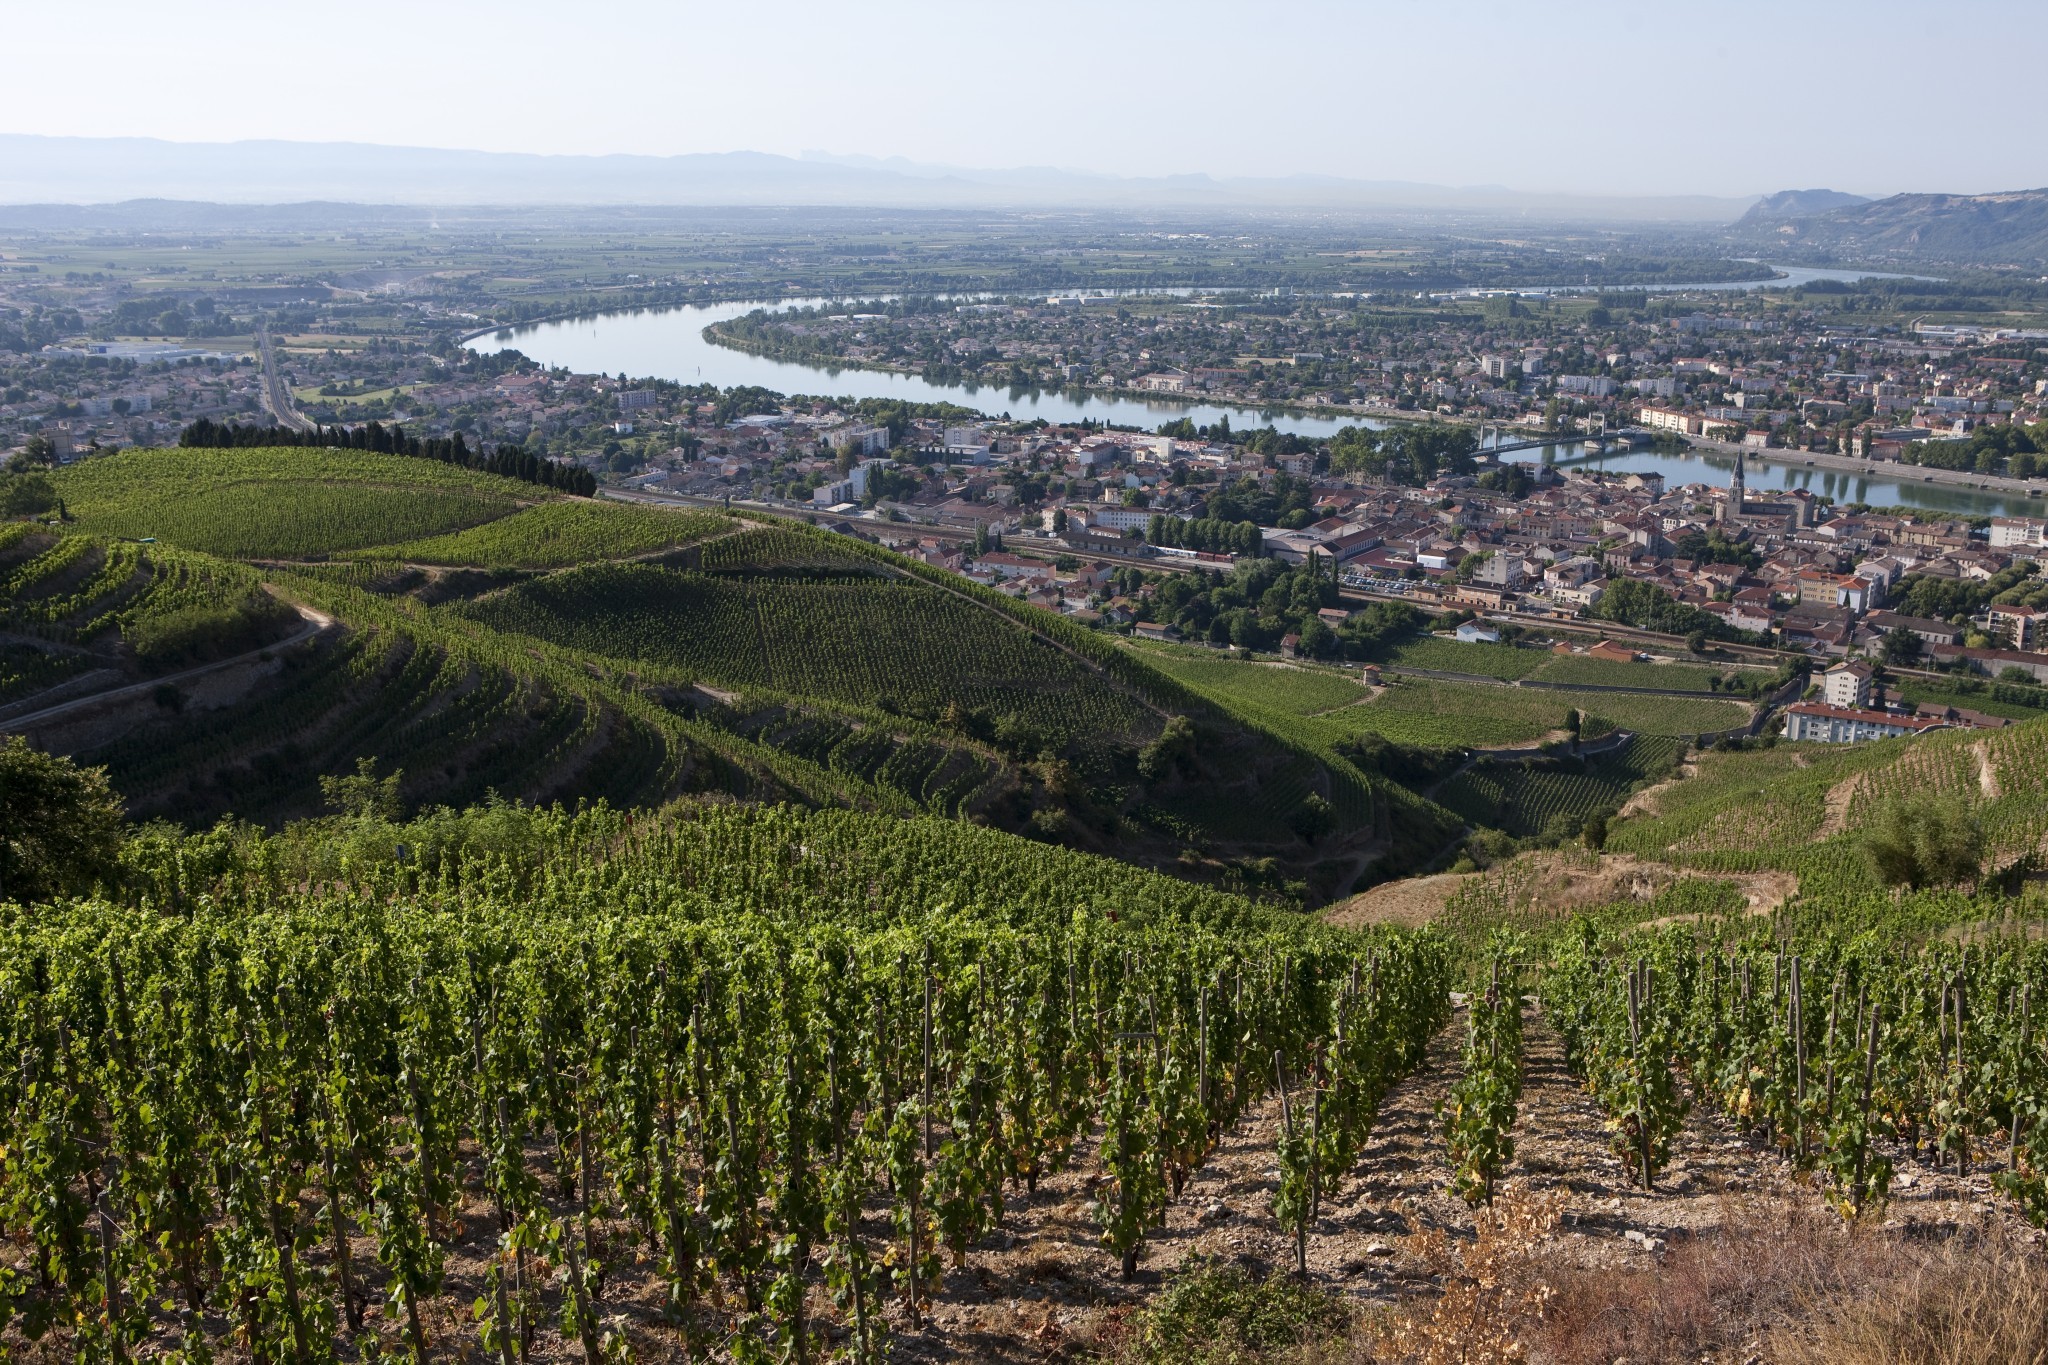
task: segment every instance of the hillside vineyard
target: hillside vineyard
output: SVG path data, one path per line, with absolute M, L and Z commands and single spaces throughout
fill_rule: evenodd
M 365 1308 L 384 1301 L 401 1350 L 427 1355 L 431 1304 L 452 1293 L 478 1304 L 465 1346 L 434 1331 L 437 1350 L 473 1349 L 506 1363 L 562 1349 L 595 1365 L 622 1350 L 613 1301 L 653 1293 L 692 1354 L 723 1341 L 741 1355 L 815 1350 L 806 1304 L 821 1284 L 853 1356 L 877 1355 L 890 1302 L 916 1323 L 945 1261 L 957 1267 L 1004 1217 L 1004 1197 L 1085 1156 L 1106 1173 L 1093 1210 L 1104 1250 L 1129 1276 L 1150 1225 L 1223 1131 L 1276 1084 L 1318 1116 L 1283 1158 L 1327 1187 L 1339 1182 L 1386 1092 L 1446 1018 L 1449 954 L 1432 936 L 1337 934 L 1221 896 L 953 825 L 760 809 L 636 817 L 600 809 L 551 817 L 519 858 L 432 858 L 301 891 L 273 853 L 213 867 L 203 891 L 183 860 L 140 869 L 154 891 L 137 905 L 76 902 L 8 914 L 0 960 L 0 1025 L 13 1065 L 0 1080 L 6 1232 L 30 1250 L 0 1302 L 30 1340 L 61 1329 L 85 1357 L 119 1357 L 151 1339 L 203 1359 L 230 1333 L 260 1359 L 318 1360 L 376 1348 Z M 452 1244 L 481 1239 L 483 1264 L 451 1266 Z

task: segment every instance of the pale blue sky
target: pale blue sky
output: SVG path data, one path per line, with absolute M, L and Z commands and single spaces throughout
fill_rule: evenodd
M 1711 4 L 1364 0 L 1033 0 L 1030 4 L 878 0 L 610 0 L 576 5 L 556 0 L 233 0 L 66 3 L 0 0 L 0 30 L 12 50 L 0 131 L 210 141 L 265 137 L 557 153 L 822 150 L 984 167 L 1040 164 L 1123 174 L 1326 174 L 1573 192 L 1743 194 L 1818 185 L 1878 195 L 1904 189 L 1977 191 L 2048 185 L 2048 150 L 2036 58 L 2048 48 L 2048 4 L 2038 0 L 1786 0 Z

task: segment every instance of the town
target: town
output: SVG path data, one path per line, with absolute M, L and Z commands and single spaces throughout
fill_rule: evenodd
M 0 179 L 0 1361 L 231 1365 L 1440 1365 L 1945 1365 L 2048 1360 L 2048 819 L 2048 195 L 2035 81 L 1959 73 L 2048 43 L 2048 6 L 1246 5 L 620 4 L 593 15 L 451 0 L 431 5 L 13 6 Z
M 1489 640 L 1496 630 L 1642 632 L 1971 675 L 2005 688 L 2048 681 L 2048 594 L 2033 573 L 2048 543 L 2048 516 L 1946 516 L 1914 508 L 1841 505 L 1807 489 L 1750 490 L 1744 460 L 1805 454 L 1849 470 L 1903 470 L 2025 497 L 2048 471 L 2041 333 L 1968 324 L 1853 325 L 1854 310 L 1804 308 L 1788 295 L 1747 296 L 1708 312 L 1688 300 L 1598 294 L 1555 298 L 1430 299 L 1400 328 L 1351 299 L 1278 297 L 1229 302 L 1075 295 L 999 304 L 920 302 L 748 315 L 708 338 L 726 345 L 824 348 L 835 362 L 874 363 L 914 345 L 958 363 L 1010 366 L 1008 378 L 1356 412 L 1361 422 L 1326 440 L 1180 418 L 1151 432 L 989 419 L 963 406 L 823 399 L 544 368 L 512 349 L 479 352 L 449 338 L 342 340 L 353 304 L 299 305 L 274 344 L 262 311 L 201 296 L 141 321 L 165 335 L 123 339 L 132 307 L 101 319 L 19 310 L 0 421 L 14 423 L 17 470 L 123 447 L 170 444 L 191 421 L 384 422 L 420 434 L 466 434 L 587 468 L 612 497 L 791 510 L 1099 628 L 1154 639 L 1362 663 L 1378 637 L 1346 634 L 1347 619 L 1372 601 L 1398 603 Z M 1307 618 L 1160 588 L 1177 575 L 1225 576 L 1246 559 L 1328 573 L 1345 602 Z M 1787 714 L 1791 737 L 1865 739 L 1987 718 L 1962 706 L 1873 702 L 1867 682 Z M 1658 472 L 1607 473 L 1566 441 L 1597 451 L 1691 448 L 1725 481 L 1670 482 Z

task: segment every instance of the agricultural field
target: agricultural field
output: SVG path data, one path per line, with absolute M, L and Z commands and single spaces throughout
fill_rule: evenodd
M 1732 670 L 1677 663 L 1620 662 L 1567 654 L 1553 654 L 1545 664 L 1525 677 L 1555 683 L 1699 692 L 1704 694 L 1717 691 L 1723 677 L 1771 676 L 1754 670 Z
M 1472 1332 L 1561 1347 L 1619 1320 L 1639 1351 L 1681 1328 L 1631 1317 L 1700 1240 L 1738 1282 L 1761 1262 L 1800 1296 L 1915 1282 L 1933 1245 L 2005 1283 L 2039 1272 L 2026 1223 L 2048 1218 L 2048 1072 L 2026 1002 L 2048 979 L 2048 949 L 2022 933 L 1963 941 L 1890 929 L 1903 915 L 1996 916 L 1998 893 L 1873 893 L 1823 926 L 1792 905 L 1769 920 L 1748 914 L 1738 881 L 1707 876 L 1547 922 L 1518 916 L 1513 866 L 1470 881 L 1446 930 L 1349 930 L 963 822 L 740 804 L 551 811 L 504 806 L 138 839 L 126 856 L 133 886 L 115 899 L 53 898 L 3 925 L 18 950 L 0 958 L 0 1029 L 29 1040 L 0 1134 L 52 1158 L 0 1166 L 0 1232 L 32 1246 L 54 1216 L 110 1211 L 98 1238 L 52 1242 L 50 1281 L 23 1290 L 0 1345 L 66 1348 L 91 1333 L 135 1359 L 180 1340 L 226 1351 L 236 1331 L 279 1360 L 301 1335 L 403 1355 L 525 1340 L 535 1356 L 655 1356 L 677 1337 L 877 1361 L 891 1344 L 970 1357 L 1035 1330 L 985 1306 L 1027 1296 L 1082 1342 L 1128 1323 L 1185 1345 L 1196 1304 L 1213 1330 L 1243 1332 L 1288 1303 L 1284 1340 L 1468 1341 Z M 1516 1290 L 1467 1327 L 1445 1326 L 1417 1268 L 1480 1258 Z M 1795 1344 L 1807 1326 L 1732 1290 L 1673 1339 Z M 115 1309 L 155 1275 L 212 1312 L 162 1318 Z M 236 1328 L 233 1307 L 287 1266 L 291 1301 Z M 231 1065 L 204 1062 L 195 1016 L 243 1042 Z M 280 1205 L 249 1197 L 305 1164 L 313 1197 Z M 1950 755 L 1928 753 L 1895 781 L 1964 783 Z M 2031 742 L 2000 751 L 2018 790 L 2041 796 Z M 1804 748 L 1722 757 L 1797 776 Z M 230 1242 L 276 1249 L 254 1267 L 212 1251 Z M 1272 1279 L 1228 1271 L 1230 1246 L 1265 1261 Z M 1388 1199 L 1429 1233 L 1383 1231 Z M 244 1160 L 201 1165 L 190 1154 L 230 1144 Z M 1974 1065 L 1952 1064 L 1959 1010 Z M 204 1197 L 205 1217 L 174 1218 L 184 1195 Z M 1544 1008 L 1522 1006 L 1539 968 Z
M 378 558 L 434 566 L 545 570 L 643 555 L 687 545 L 733 529 L 737 523 L 718 513 L 653 508 L 629 503 L 560 499 L 544 502 L 474 528 L 424 540 L 382 546 L 374 552 Z
M 1302 1115 L 1268 1151 L 1292 1184 L 1331 1190 L 1371 1136 L 1379 1104 L 1450 1016 L 1447 945 L 1427 935 L 1342 933 L 1224 896 L 962 824 L 780 809 L 684 808 L 638 819 L 602 807 L 581 813 L 518 811 L 215 837 L 203 869 L 162 843 L 137 854 L 156 890 L 206 897 L 195 914 L 167 919 L 146 905 L 71 902 L 8 927 L 20 950 L 0 957 L 0 1027 L 16 1038 L 69 1034 L 67 1049 L 41 1048 L 0 1123 L 8 1148 L 41 1131 L 56 1163 L 0 1167 L 6 1233 L 33 1235 L 70 1205 L 62 1172 L 86 1144 L 109 1155 L 105 1196 L 121 1231 L 72 1257 L 13 1322 L 10 1342 L 82 1337 L 161 1260 L 190 1302 L 240 1304 L 254 1269 L 214 1248 L 254 1239 L 295 1286 L 289 1302 L 249 1323 L 254 1350 L 285 1360 L 302 1338 L 391 1339 L 412 1354 L 482 1338 L 555 1353 L 652 1351 L 682 1333 L 817 1356 L 827 1326 L 859 1359 L 951 1312 L 963 1266 L 1007 1274 L 989 1235 L 1090 1175 L 1109 1180 L 1090 1217 L 1092 1278 L 1128 1283 L 1220 1136 L 1262 1119 L 1277 1091 L 1321 1084 L 1314 1145 Z M 237 1197 L 283 1176 L 304 1151 L 336 1158 L 330 1208 Z M 501 1258 L 443 1215 L 464 1190 L 519 1232 Z M 181 1020 L 201 1014 L 246 1042 L 232 1065 L 209 1065 Z M 110 1312 L 103 1337 L 136 1354 L 180 1328 Z M 53 1130 L 38 1115 L 65 1067 L 96 1080 Z M 193 1314 L 183 1340 L 228 1347 L 232 1316 Z M 1281 1200 L 1278 1215 L 1304 1248 L 1314 1231 L 1310 1202 Z M 660 1220 L 646 1226 L 626 1215 L 650 1184 Z M 327 1113 L 350 1114 L 348 1133 L 401 1133 L 402 1143 L 345 1138 Z M 130 1020 L 120 1034 L 85 1026 L 102 1009 Z M 245 1157 L 197 1164 L 190 1153 L 230 1144 Z M 189 1196 L 220 1212 L 182 1220 L 169 1211 Z M 321 892 L 269 890 L 272 868 Z M 584 1153 L 572 1191 L 559 1180 L 570 1152 Z M 818 1294 L 830 1266 L 843 1299 Z M 366 921 L 356 894 L 388 907 Z M 769 1198 L 796 1182 L 811 1198 Z
M 66 466 L 52 477 L 70 515 L 81 531 L 134 540 L 152 539 L 231 558 L 309 558 L 446 534 L 505 517 L 546 494 L 529 485 L 426 460 L 361 452 L 292 448 L 221 450 L 177 448 L 134 451 Z
M 1702 697 L 1665 697 L 1610 693 L 1566 693 L 1562 696 L 1574 700 L 1583 711 L 1610 723 L 1607 728 L 1629 729 L 1647 734 L 1687 736 L 1718 733 L 1744 726 L 1752 715 L 1749 707 L 1743 703 Z
M 1333 712 L 1318 721 L 1353 732 L 1370 731 L 1397 742 L 1438 747 L 1495 747 L 1530 743 L 1565 731 L 1569 711 L 1581 711 L 1583 737 L 1592 738 L 1619 728 L 1655 735 L 1692 735 L 1715 732 L 1744 724 L 1750 712 L 1741 704 L 1719 700 L 1501 687 L 1423 679 L 1398 680 L 1370 703 Z
M 1682 751 L 1682 741 L 1669 737 L 1638 735 L 1616 752 L 1584 759 L 1559 757 L 1528 761 L 1480 762 L 1434 790 L 1433 799 L 1473 824 L 1499 829 L 1519 839 L 1549 834 L 1573 837 L 1590 816 L 1618 810 L 1637 786 L 1668 774 Z
M 923 584 L 882 580 L 744 580 L 637 565 L 577 569 L 494 594 L 463 608 L 469 618 L 503 631 L 542 638 L 595 654 L 664 665 L 712 685 L 818 698 L 885 713 L 899 712 L 936 719 L 951 705 L 1017 716 L 1056 747 L 1080 737 L 1142 739 L 1158 727 L 1153 713 L 1079 662 L 981 608 Z
M 1155 666 L 1197 690 L 1243 704 L 1296 716 L 1315 716 L 1366 700 L 1368 690 L 1354 675 L 1323 667 L 1308 667 L 1276 663 L 1253 663 L 1217 657 L 1213 652 L 1174 648 L 1145 648 L 1141 654 Z
M 1465 643 L 1452 639 L 1429 636 L 1403 642 L 1391 652 L 1385 662 L 1392 668 L 1409 668 L 1490 677 L 1511 681 L 1530 676 L 1546 665 L 1552 657 L 1547 650 L 1501 644 Z

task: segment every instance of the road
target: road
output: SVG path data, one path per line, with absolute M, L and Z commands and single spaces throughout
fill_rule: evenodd
M 310 608 L 293 603 L 293 607 L 303 619 L 304 626 L 292 635 L 254 650 L 137 683 L 90 694 L 22 716 L 0 722 L 0 733 L 25 733 L 36 725 L 97 704 L 152 692 L 163 686 L 224 669 L 284 649 L 308 639 L 333 626 L 333 619 Z
M 266 407 L 279 424 L 297 431 L 312 431 L 316 425 L 299 413 L 276 363 L 272 339 L 266 327 L 258 327 L 257 336 L 264 378 L 264 399 Z

